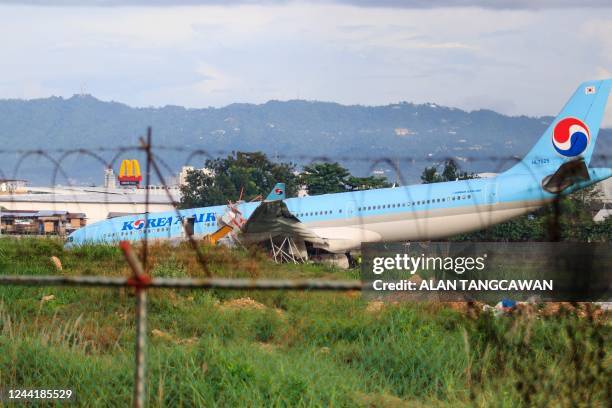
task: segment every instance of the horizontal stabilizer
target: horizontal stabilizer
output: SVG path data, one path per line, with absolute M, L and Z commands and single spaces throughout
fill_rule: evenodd
M 581 158 L 579 159 L 566 162 L 559 167 L 555 173 L 546 177 L 542 181 L 542 187 L 547 191 L 554 194 L 560 193 L 577 182 L 588 181 L 590 178 L 588 170 L 584 160 Z

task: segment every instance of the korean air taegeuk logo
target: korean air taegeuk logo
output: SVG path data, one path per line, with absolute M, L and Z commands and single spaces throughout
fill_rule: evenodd
M 555 149 L 558 153 L 566 157 L 575 157 L 583 153 L 587 148 L 590 142 L 590 132 L 587 125 L 579 119 L 571 117 L 568 117 L 561 120 L 555 125 L 552 136 L 552 142 Z

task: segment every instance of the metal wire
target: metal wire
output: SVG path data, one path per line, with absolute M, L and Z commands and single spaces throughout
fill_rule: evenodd
M 88 276 L 22 275 L 0 275 L 0 285 L 92 287 L 118 288 L 133 287 L 136 291 L 135 319 L 136 323 L 135 362 L 133 404 L 139 408 L 146 406 L 147 316 L 147 290 L 152 289 L 195 289 L 244 290 L 335 291 L 362 291 L 366 286 L 359 280 L 331 280 L 309 279 L 283 280 L 259 279 L 232 279 L 211 277 L 206 258 L 192 235 L 186 235 L 206 278 L 177 278 L 151 277 L 147 274 L 148 230 L 145 229 L 142 263 L 138 258 L 128 243 L 124 241 L 120 245 L 126 260 L 133 272 L 132 277 Z M 158 162 L 164 164 L 153 152 L 151 129 L 147 128 L 147 140 L 141 140 L 141 146 L 96 149 L 14 150 L 0 149 L 0 155 L 17 154 L 23 157 L 18 161 L 13 174 L 17 175 L 22 161 L 29 156 L 38 156 L 48 159 L 55 167 L 51 184 L 55 185 L 57 173 L 67 178 L 61 164 L 62 160 L 74 154 L 94 157 L 99 162 L 111 168 L 122 153 L 139 151 L 145 153 L 147 162 L 146 173 L 147 185 L 151 180 L 151 169 L 155 173 L 178 214 L 178 204 L 170 193 Z M 412 163 L 425 162 L 436 165 L 456 157 L 423 159 L 411 157 L 397 158 L 382 158 L 347 156 L 322 157 L 318 156 L 299 155 L 299 156 L 277 156 L 277 158 L 305 161 L 342 162 L 366 161 L 375 164 L 385 162 L 396 171 L 398 178 L 404 185 L 399 168 L 396 164 L 399 159 Z M 187 163 L 195 156 L 213 157 L 226 156 L 232 152 L 194 151 L 184 147 L 155 146 L 155 150 L 185 152 L 190 153 Z M 463 158 L 464 162 L 497 161 L 502 166 L 519 162 L 517 158 L 478 157 Z M 560 238 L 558 218 L 560 210 L 558 202 L 555 202 L 554 224 L 550 227 L 549 236 L 552 241 Z M 106 161 L 98 155 L 102 152 L 116 153 L 110 161 Z M 145 219 L 149 218 L 149 191 L 147 187 Z M 61 157 L 57 160 L 50 156 L 49 152 L 62 153 Z M 0 169 L 0 178 L 4 177 L 6 173 Z
M 215 289 L 238 290 L 306 290 L 329 291 L 350 291 L 363 289 L 362 281 L 352 280 L 324 280 L 310 279 L 288 280 L 262 279 L 197 278 L 152 278 L 149 283 L 139 284 L 131 278 L 123 277 L 81 276 L 26 275 L 0 275 L 0 285 L 37 286 L 74 286 L 97 287 L 136 287 L 148 289 L 164 288 L 177 289 Z

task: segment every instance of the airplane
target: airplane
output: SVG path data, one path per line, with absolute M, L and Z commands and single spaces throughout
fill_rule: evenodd
M 559 195 L 566 195 L 612 176 L 612 168 L 589 168 L 612 83 L 612 79 L 586 81 L 580 85 L 559 114 L 523 159 L 506 171 L 494 177 L 319 195 L 286 199 L 284 184 L 278 183 L 264 201 L 247 202 L 148 214 L 148 224 L 143 214 L 113 218 L 78 229 L 67 237 L 66 248 L 93 242 L 111 244 L 122 240 L 137 241 L 143 239 L 146 233 L 149 239 L 160 240 L 186 239 L 188 234 L 195 238 L 231 236 L 243 243 L 261 243 L 290 237 L 300 253 L 348 254 L 359 249 L 363 242 L 422 241 L 439 239 L 483 229 L 533 211 L 554 200 Z

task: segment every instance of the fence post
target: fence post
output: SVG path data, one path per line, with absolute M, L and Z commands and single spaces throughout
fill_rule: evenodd
M 135 354 L 135 364 L 134 395 L 133 399 L 135 408 L 142 408 L 145 406 L 146 394 L 146 362 L 147 340 L 147 286 L 151 283 L 151 278 L 146 273 L 143 267 L 128 241 L 121 241 L 120 246 L 129 265 L 133 272 L 133 277 L 127 281 L 129 285 L 134 287 L 136 292 L 136 331 Z
M 149 207 L 150 197 L 151 175 L 151 170 L 152 154 L 151 150 L 152 142 L 152 127 L 147 127 L 147 136 L 146 143 L 142 147 L 146 155 L 146 164 L 145 187 L 145 218 L 144 239 L 143 246 L 142 261 L 144 272 L 148 272 L 148 244 L 149 222 Z

